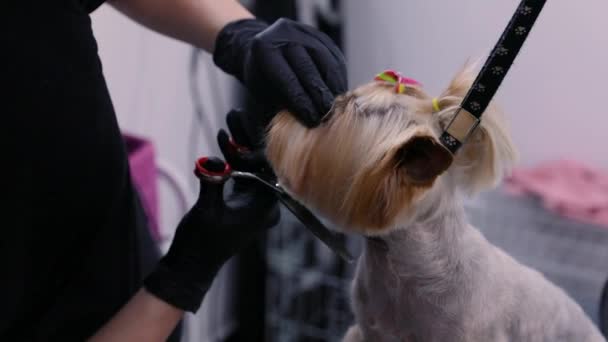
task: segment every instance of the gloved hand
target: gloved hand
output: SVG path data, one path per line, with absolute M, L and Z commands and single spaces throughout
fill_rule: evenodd
M 265 113 L 264 121 L 267 125 L 277 111 L 286 108 L 296 115 L 300 121 L 310 127 L 316 126 L 331 107 L 335 96 L 347 91 L 347 81 L 346 68 L 343 54 L 328 36 L 313 28 L 287 19 L 281 19 L 270 26 L 256 19 L 246 19 L 232 22 L 222 29 L 217 38 L 213 57 L 215 64 L 228 73 L 238 78 L 258 100 L 270 104 L 273 108 Z
M 218 132 L 217 140 L 220 148 L 226 160 L 235 170 L 253 172 L 270 172 L 270 167 L 264 155 L 264 143 L 263 139 L 264 133 L 264 127 L 257 118 L 255 114 L 238 109 L 233 109 L 226 115 L 226 120 L 231 136 L 223 129 Z
M 221 176 L 225 164 L 219 159 L 204 162 L 205 170 L 214 172 L 218 175 L 204 176 L 199 169 L 197 174 L 201 178 L 199 198 L 196 203 L 180 222 L 168 253 L 163 257 L 154 271 L 145 279 L 144 284 L 148 291 L 171 305 L 187 311 L 196 312 L 219 269 L 232 256 L 259 237 L 266 229 L 275 225 L 280 217 L 275 195 L 255 182 L 237 179 L 231 193 L 225 197 L 223 193 L 225 179 Z M 227 160 L 255 172 L 262 163 L 250 156 L 244 157 L 234 153 L 234 146 L 227 140 L 221 139 L 220 146 Z

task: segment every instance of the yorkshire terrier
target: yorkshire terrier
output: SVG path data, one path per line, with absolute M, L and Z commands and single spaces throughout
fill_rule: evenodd
M 579 306 L 563 291 L 538 272 L 523 265 L 489 242 L 466 219 L 462 197 L 496 186 L 516 159 L 516 152 L 499 109 L 491 102 L 480 124 L 459 152 L 453 156 L 438 140 L 439 134 L 449 122 L 472 84 L 474 73 L 466 66 L 454 78 L 440 97 L 431 99 L 417 82 L 409 82 L 397 93 L 393 84 L 377 81 L 364 85 L 336 98 L 332 109 L 319 127 L 310 129 L 301 124 L 288 111 L 278 114 L 270 124 L 266 141 L 266 154 L 280 182 L 296 198 L 317 214 L 345 232 L 358 233 L 367 237 L 363 253 L 359 259 L 352 291 L 352 300 L 357 323 L 346 332 L 344 341 L 386 342 L 391 341 L 444 342 L 533 341 L 560 342 L 606 341 Z

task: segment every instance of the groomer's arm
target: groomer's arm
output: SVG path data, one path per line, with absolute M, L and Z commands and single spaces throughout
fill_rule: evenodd
M 209 52 L 213 52 L 214 43 L 219 31 L 227 24 L 233 21 L 253 17 L 248 11 L 235 0 L 111 0 L 110 3 L 121 12 L 145 26 L 160 33 L 194 45 Z
M 200 173 L 200 190 L 198 200 L 180 222 L 168 252 L 159 262 L 154 270 L 144 279 L 143 286 L 115 316 L 110 319 L 90 340 L 94 342 L 117 341 L 165 341 L 186 312 L 196 313 L 220 268 L 232 256 L 257 239 L 269 228 L 277 224 L 279 217 L 279 210 L 276 197 L 261 185 L 243 180 L 235 180 L 231 193 L 224 198 L 224 183 L 212 182 Z M 245 170 L 257 171 L 261 166 L 261 153 L 247 154 L 247 158 L 237 155 L 233 146 L 225 133 L 218 135 L 218 141 L 225 158 L 232 165 L 240 165 Z M 208 159 L 201 168 L 212 170 L 211 166 L 224 171 L 225 165 L 221 161 Z M 234 136 L 235 141 L 249 147 L 240 136 Z
M 183 310 L 176 308 L 152 295 L 144 289 L 141 289 L 108 323 L 88 341 L 93 342 L 116 341 L 165 341 L 175 328 L 184 314 Z
M 160 33 L 189 43 L 212 53 L 215 64 L 224 71 L 240 80 L 256 99 L 258 103 L 265 105 L 267 115 L 260 113 L 262 121 L 265 125 L 279 109 L 287 108 L 303 123 L 311 128 L 318 125 L 322 117 L 330 110 L 335 96 L 346 91 L 347 85 L 345 61 L 341 51 L 330 38 L 312 27 L 283 18 L 270 26 L 261 20 L 253 20 L 253 15 L 235 0 L 109 0 L 119 10 L 136 21 Z M 263 87 L 259 80 L 264 80 Z
M 168 253 L 162 258 L 155 269 L 144 281 L 144 285 L 115 316 L 110 319 L 90 340 L 95 342 L 116 341 L 165 341 L 172 332 L 185 312 L 197 312 L 218 271 L 230 257 L 259 237 L 267 229 L 278 222 L 278 209 L 274 195 L 256 184 L 245 184 L 237 188 L 235 180 L 235 191 L 223 201 L 223 184 L 201 182 L 201 188 L 198 201 L 180 222 Z

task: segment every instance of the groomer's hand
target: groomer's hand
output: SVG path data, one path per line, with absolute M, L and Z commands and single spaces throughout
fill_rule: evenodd
M 292 112 L 305 124 L 310 127 L 316 126 L 331 107 L 335 96 L 347 90 L 347 80 L 345 63 L 343 54 L 328 36 L 309 26 L 286 19 L 281 19 L 270 26 L 256 19 L 245 19 L 230 23 L 221 30 L 217 38 L 214 51 L 214 62 L 223 70 L 237 77 L 259 101 L 263 101 L 272 108 L 263 119 L 267 124 L 277 110 L 287 108 Z
M 198 201 L 182 220 L 177 228 L 175 237 L 167 254 L 160 262 L 156 269 L 144 282 L 147 290 L 164 301 L 184 310 L 194 312 L 199 308 L 205 294 L 222 265 L 232 256 L 254 241 L 268 228 L 276 225 L 280 216 L 276 196 L 256 183 L 235 180 L 234 186 L 228 195 L 224 195 L 224 182 L 209 182 L 202 179 Z M 227 160 L 255 172 L 259 166 L 252 157 L 242 158 L 234 154 L 231 146 L 225 144 L 229 142 L 221 139 L 220 144 Z

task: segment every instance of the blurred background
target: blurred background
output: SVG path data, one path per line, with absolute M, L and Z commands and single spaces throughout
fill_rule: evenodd
M 468 203 L 471 220 L 494 242 L 523 262 L 538 269 L 567 290 L 598 324 L 601 289 L 608 275 L 608 163 L 607 142 L 608 114 L 602 106 L 606 96 L 608 48 L 608 2 L 601 0 L 587 0 L 583 2 L 549 1 L 496 98 L 507 114 L 520 155 L 519 171 L 509 182 L 518 195 L 502 187 Z M 93 22 L 106 77 L 123 132 L 150 143 L 154 152 L 146 157 L 157 171 L 153 182 L 140 182 L 140 193 L 149 193 L 147 207 L 152 207 L 160 242 L 165 248 L 178 221 L 193 202 L 198 181 L 192 175 L 193 162 L 200 155 L 219 155 L 214 136 L 224 124 L 224 116 L 230 108 L 242 103 L 243 93 L 239 85 L 214 66 L 208 54 L 140 27 L 105 4 L 93 14 Z M 377 73 L 390 67 L 422 82 L 429 93 L 438 94 L 467 59 L 485 59 L 520 1 L 462 0 L 458 1 L 348 0 L 259 0 L 243 2 L 259 16 L 273 22 L 277 17 L 291 17 L 323 29 L 343 48 L 348 62 L 350 88 L 369 81 Z M 278 228 L 271 231 L 266 241 L 231 261 L 216 281 L 199 314 L 187 317 L 185 341 L 337 341 L 352 321 L 346 294 L 353 266 L 344 264 L 312 239 L 287 212 Z M 595 197 L 592 203 L 575 202 L 587 188 Z M 556 203 L 545 190 L 557 187 L 563 189 Z M 359 242 L 354 238 L 349 242 L 355 251 Z M 142 160 L 132 158 L 133 168 Z M 578 196 L 573 196 L 572 187 L 577 186 Z

